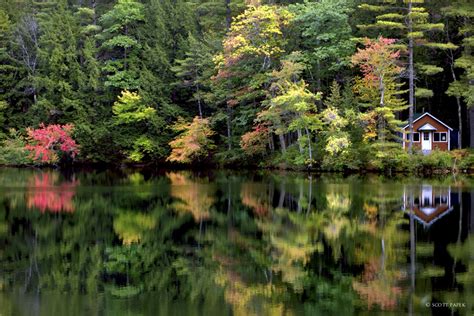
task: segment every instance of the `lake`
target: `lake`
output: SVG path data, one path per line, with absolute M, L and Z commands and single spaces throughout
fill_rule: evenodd
M 474 308 L 474 188 L 472 179 L 450 175 L 435 179 L 393 178 L 371 175 L 364 176 L 310 175 L 305 173 L 216 171 L 192 171 L 88 170 L 61 172 L 56 170 L 6 169 L 0 171 L 0 315 L 341 315 L 472 315 Z

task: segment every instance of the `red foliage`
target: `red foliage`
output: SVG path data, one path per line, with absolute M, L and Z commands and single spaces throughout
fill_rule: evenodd
M 71 136 L 72 130 L 74 126 L 70 124 L 61 125 L 57 124 L 46 126 L 42 123 L 38 129 L 33 129 L 29 128 L 27 131 L 28 133 L 29 143 L 24 147 L 29 151 L 31 151 L 35 160 L 47 163 L 53 163 L 59 161 L 60 154 L 64 154 L 74 158 L 79 152 L 79 147 Z
M 245 153 L 249 155 L 260 155 L 265 154 L 268 142 L 269 142 L 269 131 L 267 127 L 260 125 L 253 128 L 255 129 L 242 135 L 240 144 Z
M 364 76 L 364 80 L 367 82 L 375 82 L 388 73 L 400 73 L 403 69 L 396 64 L 400 56 L 400 50 L 394 50 L 392 45 L 397 41 L 394 39 L 380 37 L 376 40 L 372 40 L 367 38 L 364 41 L 365 49 L 358 49 L 358 51 L 352 58 L 353 64 L 358 64 Z
M 30 208 L 37 208 L 43 213 L 47 211 L 52 213 L 69 212 L 74 212 L 74 205 L 72 200 L 75 194 L 75 189 L 79 181 L 70 181 L 64 182 L 59 185 L 55 185 L 58 179 L 57 174 L 45 173 L 40 175 L 35 175 L 32 180 L 28 183 L 27 200 L 27 206 Z

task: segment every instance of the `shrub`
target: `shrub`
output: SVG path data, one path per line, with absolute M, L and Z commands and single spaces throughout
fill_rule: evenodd
M 378 170 L 383 171 L 389 171 L 408 172 L 413 170 L 413 167 L 411 163 L 411 157 L 404 149 L 400 147 L 398 143 L 392 143 L 379 148 L 376 146 L 371 146 L 371 156 L 368 161 L 369 168 Z
M 460 150 L 453 150 L 451 153 L 453 160 L 454 168 L 460 170 L 467 170 L 474 169 L 474 155 L 472 149 L 464 149 Z
M 32 153 L 32 157 L 35 161 L 43 163 L 56 163 L 62 160 L 71 158 L 74 159 L 79 152 L 79 147 L 71 136 L 74 126 L 71 124 L 61 125 L 57 124 L 49 125 L 40 124 L 39 129 L 27 129 L 28 135 L 28 142 L 24 148 Z
M 2 142 L 2 146 L 0 146 L 0 164 L 9 165 L 24 165 L 29 164 L 33 162 L 28 152 L 25 148 L 26 144 L 26 139 L 22 136 L 20 132 L 14 129 L 11 129 L 6 139 Z
M 444 169 L 451 169 L 453 166 L 453 157 L 451 153 L 446 151 L 433 150 L 430 154 L 424 155 L 421 161 L 421 166 L 419 166 L 425 170 Z

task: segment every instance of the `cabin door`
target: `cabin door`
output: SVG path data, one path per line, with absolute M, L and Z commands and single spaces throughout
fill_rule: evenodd
M 433 133 L 429 132 L 423 132 L 422 139 L 422 150 L 430 150 L 432 149 L 431 134 Z

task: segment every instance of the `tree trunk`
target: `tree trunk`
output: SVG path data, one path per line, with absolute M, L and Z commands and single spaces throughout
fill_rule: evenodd
M 462 105 L 460 96 L 455 96 L 458 110 L 458 124 L 459 132 L 458 145 L 458 149 L 461 149 L 462 147 L 463 130 L 462 125 Z M 457 78 L 454 69 L 454 62 L 455 64 L 453 52 L 452 50 L 448 50 L 447 54 L 449 59 L 450 69 L 453 82 L 457 82 Z M 448 42 L 451 42 L 448 30 L 446 31 Z
M 270 149 L 272 152 L 272 154 L 275 150 L 275 142 L 273 140 L 273 136 L 274 135 L 270 134 L 269 141 L 270 145 Z
M 297 140 L 300 154 L 303 154 L 303 148 L 301 142 L 302 133 L 300 128 L 298 128 L 297 131 Z
M 458 118 L 459 130 L 458 145 L 458 149 L 461 149 L 462 147 L 463 130 L 462 125 L 462 110 L 460 97 L 457 96 L 456 98 L 458 109 Z
M 278 136 L 279 138 L 282 154 L 285 154 L 286 150 L 286 144 L 285 139 L 283 134 L 279 134 Z
M 200 119 L 204 118 L 203 117 L 202 110 L 201 99 L 200 95 L 199 84 L 197 84 L 195 85 L 197 97 L 198 109 Z M 198 75 L 196 70 L 195 73 L 195 79 L 197 82 Z
M 308 146 L 309 158 L 310 162 L 309 167 L 313 166 L 312 165 L 312 152 L 311 139 L 310 134 L 308 128 L 305 128 L 306 133 L 308 138 Z
M 474 148 L 474 106 L 471 106 L 469 109 L 469 128 L 470 140 L 469 147 Z
M 408 51 L 409 57 L 408 69 L 409 79 L 409 125 L 410 139 L 408 148 L 409 154 L 413 154 L 413 131 L 414 109 L 414 67 L 413 54 L 414 44 L 413 39 L 411 36 L 409 39 Z M 413 2 L 409 1 L 408 6 L 408 31 L 411 33 L 413 30 L 413 22 L 411 18 L 412 8 L 412 3 Z
M 232 150 L 232 130 L 231 121 L 232 109 L 228 103 L 227 104 L 227 129 L 228 147 L 228 151 Z M 231 15 L 230 0 L 225 0 L 226 16 L 226 32 L 228 33 L 230 29 L 231 25 L 231 21 L 232 19 Z
M 231 121 L 232 109 L 228 103 L 227 105 L 227 133 L 228 145 L 228 149 L 229 151 L 232 150 L 232 134 Z
M 231 24 L 232 17 L 231 16 L 230 0 L 225 0 L 226 16 L 226 26 L 227 32 L 229 31 Z
M 379 131 L 379 139 L 381 143 L 384 143 L 385 141 L 385 133 L 384 135 L 385 130 L 384 117 L 382 116 L 378 118 L 379 122 L 379 127 L 378 125 Z M 380 100 L 380 104 L 378 105 L 382 108 L 384 107 L 385 89 L 385 88 L 382 76 L 379 80 Z

